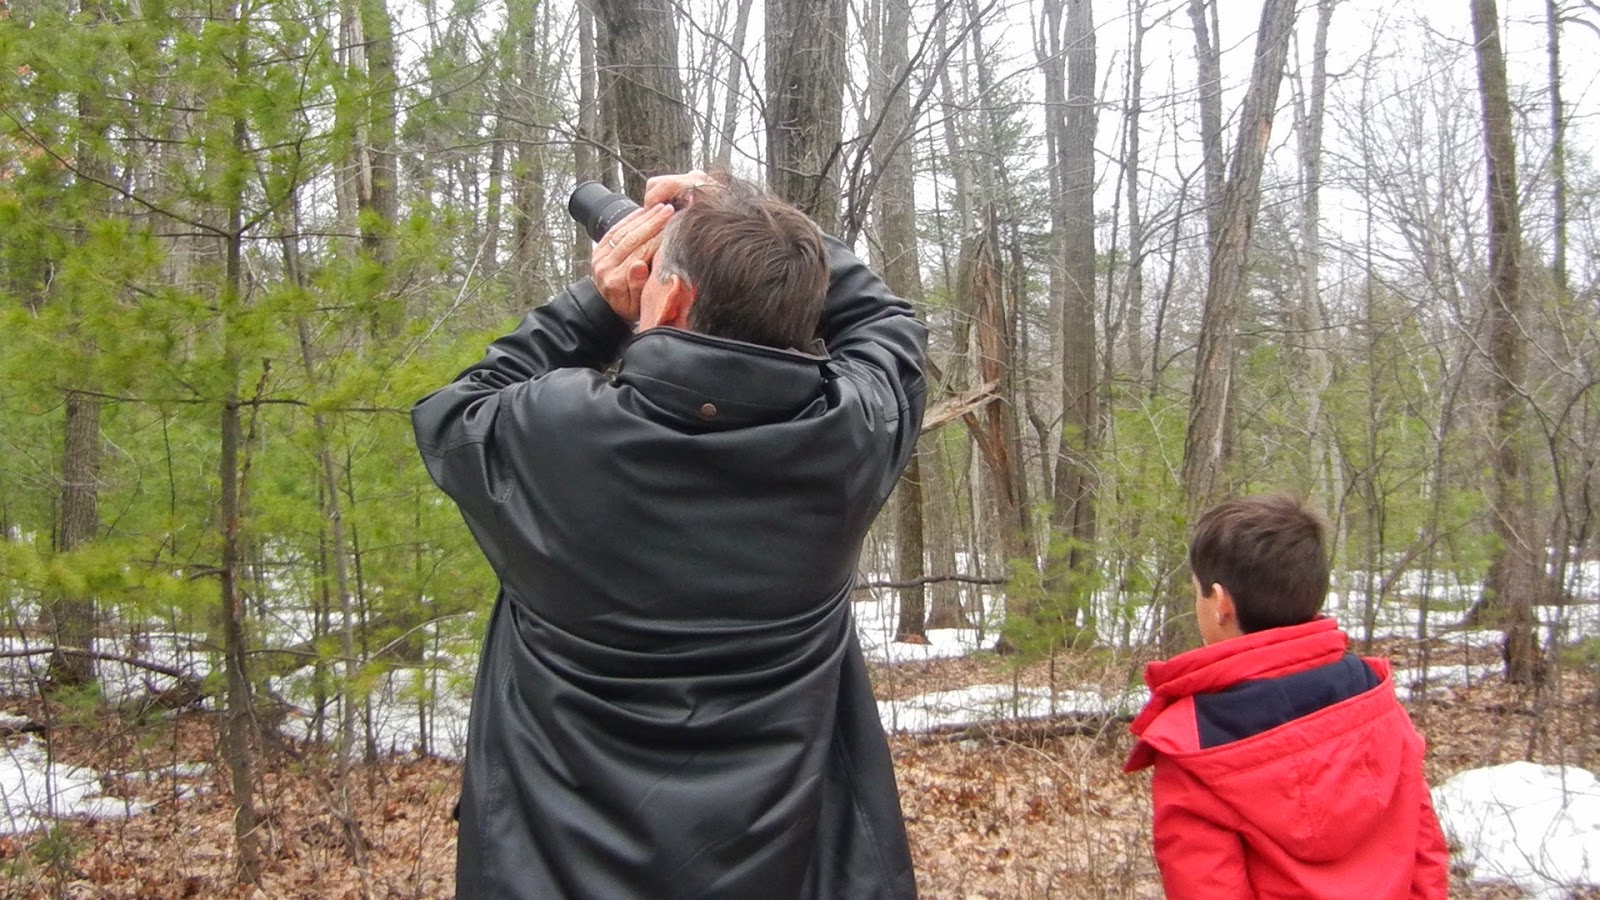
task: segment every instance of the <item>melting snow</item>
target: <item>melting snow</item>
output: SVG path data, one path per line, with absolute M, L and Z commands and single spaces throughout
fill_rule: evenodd
M 1460 772 L 1433 790 L 1434 805 L 1446 834 L 1461 850 L 1454 861 L 1470 868 L 1477 882 L 1511 882 L 1540 900 L 1561 900 L 1579 888 L 1600 885 L 1600 779 L 1584 769 L 1519 762 Z
M 148 804 L 103 795 L 101 777 L 93 771 L 49 761 L 41 744 L 29 735 L 0 749 L 0 833 L 17 833 L 46 827 L 48 820 L 71 817 L 120 818 L 148 809 Z

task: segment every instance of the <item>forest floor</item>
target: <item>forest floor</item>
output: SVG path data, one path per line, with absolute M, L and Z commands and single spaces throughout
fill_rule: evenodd
M 76 722 L 56 709 L 50 750 L 58 760 L 100 771 L 165 772 L 154 777 L 122 779 L 107 791 L 154 804 L 128 819 L 63 822 L 45 831 L 0 836 L 0 898 L 437 898 L 452 897 L 455 827 L 449 816 L 460 776 L 456 764 L 436 759 L 389 759 L 353 769 L 350 816 L 334 815 L 333 765 L 325 751 L 284 743 L 265 752 L 259 778 L 265 867 L 259 889 L 233 883 L 232 826 L 226 774 L 218 767 L 171 767 L 220 758 L 220 718 L 197 712 L 137 726 L 112 715 L 83 716 Z M 1124 719 L 1085 728 L 1083 722 L 1018 722 L 951 733 L 891 736 L 921 895 L 932 900 L 1160 897 L 1149 839 L 1149 773 L 1125 777 L 1119 770 L 1131 743 Z M 1495 679 L 1467 688 L 1436 688 L 1409 709 L 1429 740 L 1428 779 L 1435 786 L 1458 771 L 1522 759 L 1596 767 L 1600 752 L 1595 675 L 1560 674 L 1558 691 L 1538 696 Z M 874 673 L 882 696 L 900 696 L 982 683 L 1048 684 L 1053 670 L 1044 664 L 1022 668 L 988 654 L 882 668 Z M 1134 664 L 1091 655 L 1053 671 L 1058 686 L 1128 678 Z M 1451 896 L 1484 900 L 1521 896 L 1512 888 L 1468 885 L 1458 878 Z M 1417 665 L 1418 645 L 1388 641 L 1374 650 L 1402 665 Z M 356 866 L 342 821 L 358 822 L 367 862 Z M 1494 662 L 1497 652 L 1471 651 L 1473 663 Z M 34 700 L 26 711 L 37 720 L 46 713 Z

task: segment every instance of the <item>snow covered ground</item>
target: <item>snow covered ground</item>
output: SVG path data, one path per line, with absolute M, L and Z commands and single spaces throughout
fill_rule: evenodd
M 43 829 L 54 819 L 75 817 L 120 818 L 144 811 L 148 804 L 105 796 L 101 774 L 86 769 L 60 764 L 49 759 L 42 744 L 30 735 L 24 735 L 19 739 L 8 741 L 0 749 L 0 835 Z M 13 724 L 16 717 L 0 714 L 0 724 Z
M 1434 804 L 1445 832 L 1462 850 L 1454 862 L 1471 868 L 1475 881 L 1512 883 L 1539 900 L 1562 900 L 1579 888 L 1600 885 L 1600 779 L 1582 768 L 1516 763 L 1460 772 L 1433 790 Z

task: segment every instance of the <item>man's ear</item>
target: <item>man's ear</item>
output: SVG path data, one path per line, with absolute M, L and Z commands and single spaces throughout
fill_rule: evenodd
M 696 293 L 695 288 L 688 281 L 678 274 L 672 274 L 668 276 L 663 296 L 662 324 L 680 328 L 687 328 L 689 310 L 695 301 Z

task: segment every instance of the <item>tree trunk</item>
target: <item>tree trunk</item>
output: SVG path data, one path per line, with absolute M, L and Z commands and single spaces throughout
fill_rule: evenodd
M 1547 53 L 1551 133 L 1551 192 L 1553 220 L 1552 272 L 1559 297 L 1564 301 L 1569 294 L 1568 268 L 1567 264 L 1568 226 L 1566 160 L 1566 117 L 1561 91 L 1560 44 L 1560 11 L 1556 0 L 1546 0 Z
M 1309 407 L 1305 418 L 1307 457 L 1310 463 L 1304 486 L 1309 494 L 1321 487 L 1330 504 L 1336 496 L 1326 486 L 1329 454 L 1323 432 L 1323 397 L 1332 382 L 1333 366 L 1320 289 L 1320 275 L 1323 253 L 1320 232 L 1320 190 L 1323 177 L 1323 131 L 1327 75 L 1327 44 L 1332 12 L 1337 0 L 1318 0 L 1309 98 L 1297 90 L 1294 107 L 1302 183 L 1300 228 L 1302 242 L 1299 272 L 1300 301 L 1295 320 L 1305 349 L 1305 365 L 1298 369 L 1299 394 L 1305 397 Z
M 94 540 L 99 533 L 98 500 L 101 448 L 100 416 L 102 403 L 99 398 L 77 391 L 69 391 L 66 396 L 65 433 L 57 550 L 70 552 Z M 93 648 L 96 635 L 96 605 L 92 595 L 72 595 L 53 599 L 48 609 L 52 639 L 56 647 Z M 82 686 L 95 679 L 95 661 L 90 655 L 58 652 L 51 655 L 47 670 L 49 684 L 61 686 Z
M 1259 29 L 1255 67 L 1241 112 L 1241 122 L 1208 279 L 1184 457 L 1184 479 L 1191 515 L 1202 511 L 1223 493 L 1231 441 L 1225 427 L 1230 403 L 1238 321 L 1247 285 L 1247 256 L 1254 219 L 1259 206 L 1262 173 L 1294 18 L 1295 0 L 1265 0 Z
M 575 183 L 587 180 L 603 180 L 604 173 L 614 170 L 603 138 L 602 118 L 597 103 L 600 74 L 596 59 L 596 23 L 589 3 L 580 1 L 577 5 L 578 24 L 579 72 L 578 134 L 573 143 Z M 584 227 L 574 222 L 570 230 L 571 239 L 568 279 L 576 282 L 588 273 L 591 241 Z
M 678 40 L 673 5 L 665 0 L 598 0 L 597 6 L 604 23 L 608 62 L 615 77 L 607 97 L 617 128 L 618 149 L 624 166 L 624 191 L 635 198 L 642 197 L 646 180 L 655 175 L 686 171 L 691 167 L 692 133 L 689 111 L 684 103 L 682 80 L 677 59 Z
M 840 224 L 840 185 L 843 82 L 847 68 L 845 49 L 846 6 L 843 0 L 768 0 L 765 20 L 766 54 L 768 185 L 775 194 L 807 213 L 825 232 L 837 234 Z
M 724 82 L 725 93 L 715 161 L 719 169 L 728 170 L 732 164 L 732 155 L 739 102 L 742 95 L 741 84 L 745 58 L 743 54 L 748 28 L 749 19 L 754 0 L 738 0 L 738 6 L 734 34 L 731 40 Z
M 1247 256 L 1254 219 L 1259 206 L 1262 173 L 1295 14 L 1295 0 L 1265 0 L 1257 33 L 1257 49 L 1251 79 L 1240 113 L 1240 128 L 1214 242 L 1199 340 L 1184 451 L 1183 480 L 1191 521 L 1225 492 L 1232 436 L 1228 434 L 1238 322 L 1247 286 Z M 1163 652 L 1172 653 L 1194 642 L 1193 616 L 1187 616 L 1188 594 L 1181 586 L 1169 596 L 1163 631 Z
M 1037 570 L 1038 560 L 1032 530 L 1025 472 L 1018 456 L 1020 430 L 1017 419 L 1018 376 L 1014 357 L 1013 316 L 1008 308 L 1008 293 L 997 257 L 997 227 L 992 205 L 984 216 L 988 224 L 968 241 L 962 252 L 958 290 L 970 297 L 975 306 L 974 341 L 980 382 L 1000 385 L 1000 399 L 967 416 L 969 430 L 978 445 L 988 496 L 982 507 L 993 510 L 993 528 L 1005 566 Z M 1037 611 L 1037 598 L 1019 588 L 1007 594 L 1007 622 L 1026 626 Z M 1012 636 L 1003 635 L 996 649 L 1011 651 L 1018 646 Z
M 1145 376 L 1143 263 L 1145 235 L 1140 193 L 1142 86 L 1144 37 L 1148 29 L 1143 20 L 1145 0 L 1137 0 L 1132 10 L 1127 110 L 1125 116 L 1126 135 L 1123 160 L 1128 222 L 1127 264 L 1124 304 L 1124 337 L 1128 357 L 1127 369 L 1136 383 Z
M 1073 640 L 1081 614 L 1089 614 L 1094 569 L 1096 458 L 1100 430 L 1097 380 L 1095 220 L 1094 216 L 1095 44 L 1091 0 L 1066 0 L 1066 30 L 1063 42 L 1066 70 L 1065 110 L 1055 123 L 1060 129 L 1060 234 L 1057 240 L 1062 258 L 1063 315 L 1061 348 L 1063 425 L 1057 458 L 1051 512 L 1052 523 L 1050 593 L 1063 604 L 1060 613 L 1067 641 Z
M 246 121 L 237 112 L 234 117 L 230 159 L 213 161 L 232 191 L 228 200 L 225 253 L 225 280 L 221 288 L 218 323 L 222 330 L 223 364 L 226 368 L 220 426 L 219 480 L 221 620 L 226 684 L 226 721 L 223 742 L 223 758 L 229 769 L 233 797 L 237 879 L 242 883 L 260 883 L 262 862 L 254 797 L 254 764 L 252 695 L 246 664 L 249 651 L 246 634 L 240 534 L 244 489 L 239 476 L 241 435 L 239 384 L 242 351 L 236 345 L 237 326 L 230 320 L 244 305 L 245 274 L 243 269 L 244 219 L 244 181 L 249 143 Z M 232 76 L 240 84 L 250 63 L 243 3 L 234 6 L 233 18 L 241 27 Z
M 901 137 L 911 126 L 911 104 L 905 77 L 908 64 L 908 31 L 912 12 L 907 0 L 881 0 L 882 27 L 878 58 L 872 81 L 874 105 L 881 120 L 872 148 L 873 167 L 881 174 L 873 198 L 881 255 L 878 266 L 889 289 L 920 307 L 923 299 L 917 238 L 912 145 Z M 897 579 L 910 584 L 925 576 L 923 448 L 919 446 L 898 485 L 896 499 Z M 900 589 L 897 638 L 919 638 L 925 634 L 926 586 L 918 584 Z
M 1203 161 L 1203 180 L 1208 241 L 1213 253 L 1221 222 L 1226 161 L 1223 152 L 1221 101 L 1222 93 L 1219 36 L 1215 0 L 1189 0 L 1188 9 L 1195 38 Z M 1258 42 L 1266 33 L 1258 32 Z M 1269 7 L 1274 0 L 1266 0 Z M 1264 8 L 1263 25 L 1267 13 Z
M 1498 546 L 1478 608 L 1504 629 L 1505 678 L 1512 683 L 1535 683 L 1542 675 L 1532 604 L 1542 594 L 1544 543 L 1538 530 L 1530 459 L 1526 401 L 1523 392 L 1527 368 L 1520 266 L 1521 242 L 1520 215 L 1515 166 L 1515 143 L 1505 63 L 1500 41 L 1495 0 L 1471 0 L 1487 164 L 1490 281 L 1486 298 L 1485 321 L 1493 414 L 1488 448 L 1493 472 L 1493 527 Z

